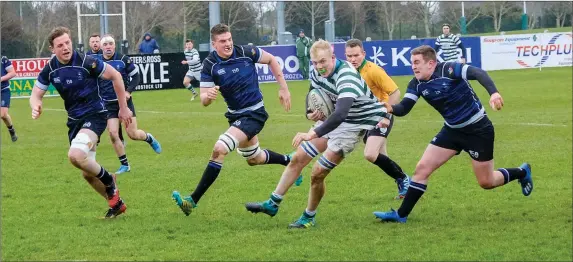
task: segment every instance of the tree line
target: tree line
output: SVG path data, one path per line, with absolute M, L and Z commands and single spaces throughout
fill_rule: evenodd
M 394 39 L 408 39 L 413 35 L 419 38 L 434 37 L 441 34 L 441 24 L 449 23 L 455 33 L 460 32 L 461 3 L 456 2 L 421 1 L 423 2 L 334 2 L 336 36 L 345 39 L 349 38 Z M 137 53 L 137 48 L 146 32 L 151 33 L 158 42 L 162 52 L 177 52 L 182 50 L 184 39 L 194 39 L 197 49 L 201 43 L 209 43 L 209 2 L 136 2 L 126 1 L 126 37 L 130 44 L 130 53 Z M 71 29 L 74 44 L 78 43 L 78 27 L 75 2 L 10 2 L 0 1 L 1 48 L 2 54 L 14 58 L 37 57 L 46 57 L 50 55 L 47 39 L 48 31 L 57 26 L 65 26 Z M 230 2 L 220 1 L 221 22 L 228 24 L 232 29 L 234 41 L 239 44 L 267 45 L 276 40 L 277 23 L 276 2 L 252 2 L 242 1 Z M 517 30 L 521 29 L 522 2 L 479 2 L 467 1 L 464 9 L 467 22 L 467 30 L 469 34 Z M 295 2 L 286 1 L 285 6 L 285 29 L 296 35 L 300 29 L 304 29 L 307 36 L 316 38 L 324 38 L 324 22 L 329 19 L 329 1 Z M 541 28 L 571 26 L 572 18 L 572 2 L 527 2 L 528 28 Z M 100 20 L 98 16 L 81 17 L 82 42 L 86 48 L 90 33 L 100 33 Z M 108 17 L 109 33 L 115 34 L 118 47 L 122 36 L 122 20 L 120 16 Z M 98 14 L 99 6 L 98 2 L 82 2 L 80 6 L 82 14 Z M 108 2 L 108 13 L 121 13 L 121 2 Z

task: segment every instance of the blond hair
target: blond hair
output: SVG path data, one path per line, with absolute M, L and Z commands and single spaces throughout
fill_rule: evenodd
M 318 40 L 311 46 L 310 51 L 311 56 L 316 56 L 319 50 L 328 50 L 332 55 L 333 49 L 332 51 L 332 47 L 328 41 L 324 40 Z

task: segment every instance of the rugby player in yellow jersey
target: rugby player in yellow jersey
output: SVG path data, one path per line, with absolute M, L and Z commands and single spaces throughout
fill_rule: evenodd
M 395 83 L 380 66 L 365 59 L 365 52 L 361 40 L 356 39 L 352 39 L 346 42 L 345 49 L 346 60 L 352 64 L 357 69 L 371 91 L 377 98 L 381 102 L 392 104 L 398 103 L 400 99 L 400 91 Z M 363 140 L 365 144 L 364 157 L 370 162 L 381 168 L 387 174 L 394 179 L 398 186 L 398 194 L 397 199 L 403 198 L 405 195 L 409 186 L 410 178 L 404 173 L 399 165 L 388 157 L 386 146 L 387 144 L 387 137 L 391 130 L 393 123 L 393 118 L 391 117 L 390 124 L 387 128 L 376 128 L 368 131 L 365 135 Z

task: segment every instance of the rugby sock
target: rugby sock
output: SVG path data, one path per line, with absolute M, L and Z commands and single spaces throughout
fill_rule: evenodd
M 196 94 L 196 92 L 192 85 L 190 83 L 185 87 L 192 92 L 194 94 Z
M 119 157 L 118 157 L 121 164 L 121 165 L 128 166 L 129 166 L 128 160 L 126 156 L 126 154 L 123 155 Z
M 96 177 L 103 183 L 106 188 L 106 192 L 109 197 L 113 196 L 115 189 L 115 184 L 112 175 L 102 167 L 101 168 L 99 173 Z
M 290 162 L 290 160 L 287 155 L 280 154 L 266 149 L 262 151 L 266 154 L 266 159 L 265 164 L 279 164 L 285 166 Z
M 520 168 L 499 168 L 498 171 L 500 171 L 504 177 L 504 184 L 506 184 L 516 179 L 521 179 L 525 177 L 526 176 L 526 172 L 524 169 Z
M 153 140 L 152 139 L 150 135 L 148 134 L 146 134 L 146 138 L 145 141 L 150 144 L 151 144 Z
M 316 214 L 316 210 L 312 211 L 310 211 L 307 209 L 305 209 L 305 210 L 304 214 L 305 213 L 307 217 L 311 218 L 315 216 Z
M 410 213 L 416 204 L 418 200 L 419 200 L 426 190 L 427 186 L 423 184 L 418 183 L 411 181 L 408 189 L 404 199 L 400 207 L 397 212 L 400 217 L 407 217 Z
M 9 125 L 11 126 L 7 126 L 9 132 L 12 137 L 15 133 L 15 128 L 14 130 L 13 125 Z
M 191 196 L 194 201 L 196 205 L 198 202 L 208 189 L 211 186 L 218 176 L 222 168 L 222 164 L 214 161 L 209 161 L 209 162 L 202 176 L 202 177 L 195 190 L 191 195 Z
M 395 179 L 404 179 L 406 178 L 406 174 L 404 173 L 399 165 L 385 155 L 383 154 L 379 154 L 374 164 L 381 168 L 387 175 Z
M 280 203 L 282 202 L 283 196 L 281 195 L 279 195 L 274 192 L 271 195 L 269 200 L 270 200 L 271 205 L 273 205 L 275 207 L 279 207 Z

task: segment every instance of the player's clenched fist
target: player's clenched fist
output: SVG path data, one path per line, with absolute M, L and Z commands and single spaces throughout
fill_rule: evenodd
M 504 104 L 503 99 L 500 94 L 496 92 L 491 95 L 489 103 L 491 108 L 496 111 L 501 110 Z
M 42 106 L 43 105 L 40 104 L 32 106 L 32 118 L 35 119 L 39 118 L 42 112 Z
M 216 99 L 219 92 L 219 88 L 221 87 L 217 86 L 214 86 L 214 87 L 208 90 L 207 94 L 207 98 L 210 100 L 214 100 Z

